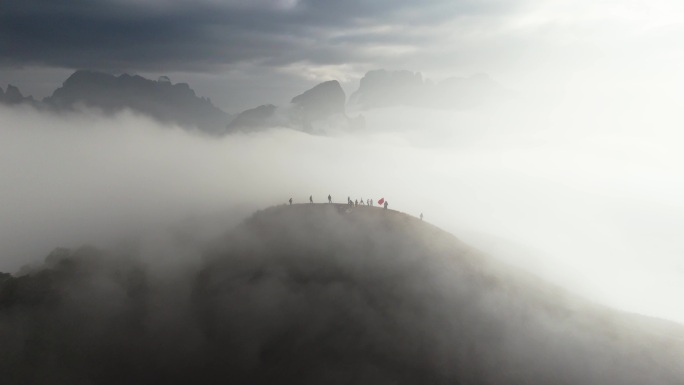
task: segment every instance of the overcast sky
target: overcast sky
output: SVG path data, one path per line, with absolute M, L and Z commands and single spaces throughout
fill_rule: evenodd
M 665 0 L 430 0 L 417 2 L 402 0 L 226 0 L 4 0 L 0 12 L 0 86 L 15 84 L 25 93 L 40 98 L 48 95 L 75 69 L 97 69 L 117 73 L 136 73 L 153 78 L 169 74 L 174 82 L 188 82 L 202 96 L 209 96 L 220 107 L 232 113 L 264 103 L 280 103 L 323 80 L 340 79 L 348 93 L 356 89 L 360 77 L 368 70 L 379 68 L 414 70 L 434 80 L 485 72 L 511 88 L 563 87 L 568 79 L 598 65 L 609 66 L 624 65 L 630 79 L 652 69 L 653 60 L 674 71 L 681 57 L 683 3 Z

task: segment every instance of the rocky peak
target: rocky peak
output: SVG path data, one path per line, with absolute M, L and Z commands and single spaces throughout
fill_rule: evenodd
M 17 87 L 12 85 L 8 85 L 6 91 L 4 95 L 4 102 L 8 104 L 17 104 L 22 103 L 25 99 L 24 97 Z
M 334 114 L 345 114 L 345 106 L 346 96 L 338 81 L 330 80 L 319 84 L 292 99 L 291 103 L 295 105 L 297 109 L 301 114 L 301 118 L 306 122 L 310 122 L 315 120 L 324 119 Z

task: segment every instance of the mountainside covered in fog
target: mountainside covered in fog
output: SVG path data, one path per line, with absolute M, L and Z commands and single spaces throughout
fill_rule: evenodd
M 21 277 L 0 275 L 0 369 L 4 384 L 49 384 L 53 383 L 142 384 L 156 383 L 307 384 L 365 383 L 372 384 L 684 384 L 682 328 L 614 311 L 584 301 L 475 251 L 448 233 L 407 215 L 379 208 L 308 204 L 276 207 L 261 211 L 210 245 L 201 246 L 205 258 L 195 266 L 159 271 L 130 252 L 107 252 L 89 247 L 73 251 L 58 248 L 46 258 L 44 265 Z

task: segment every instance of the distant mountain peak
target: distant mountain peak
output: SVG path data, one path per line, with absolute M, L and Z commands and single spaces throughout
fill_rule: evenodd
M 0 103 L 8 105 L 15 105 L 25 103 L 33 104 L 34 100 L 32 96 L 25 97 L 21 92 L 18 87 L 8 84 L 6 91 L 4 91 L 0 87 Z
M 338 100 L 330 100 L 330 102 L 337 101 L 339 104 L 339 99 L 342 98 L 342 110 L 343 108 L 345 94 L 340 84 L 337 80 L 330 80 L 318 84 L 312 88 L 299 95 L 292 98 L 291 103 L 298 104 L 304 104 L 311 103 L 321 97 L 329 98 Z
M 346 113 L 346 94 L 337 80 L 329 80 L 321 83 L 292 98 L 290 105 L 279 108 L 273 105 L 264 105 L 251 109 L 243 111 L 230 123 L 229 128 L 234 129 L 254 129 L 278 126 L 290 127 L 311 133 L 317 133 L 333 127 L 338 128 L 358 128 L 364 126 L 363 118 L 349 118 Z
M 327 118 L 335 114 L 345 115 L 345 108 L 346 96 L 341 86 L 337 80 L 331 80 L 319 84 L 299 95 L 292 98 L 291 103 L 295 105 L 300 119 L 304 125 L 308 125 L 315 121 Z

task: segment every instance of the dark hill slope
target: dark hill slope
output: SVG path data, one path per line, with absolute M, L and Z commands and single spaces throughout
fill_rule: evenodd
M 95 249 L 57 250 L 46 259 L 45 268 L 20 278 L 0 276 L 0 370 L 6 383 L 24 383 L 305 384 L 604 384 L 683 384 L 681 328 L 667 324 L 644 326 L 643 318 L 611 311 L 576 298 L 530 276 L 496 263 L 431 225 L 395 211 L 364 207 L 352 209 L 342 205 L 296 205 L 275 207 L 260 212 L 206 248 L 204 262 L 197 269 L 156 280 L 153 269 L 132 258 L 116 257 Z
M 407 215 L 375 208 L 361 207 L 346 213 L 346 206 L 303 205 L 299 207 L 280 207 L 258 213 L 222 243 L 201 275 L 198 291 L 206 329 L 213 340 L 257 346 L 250 354 L 241 355 L 246 367 L 253 365 L 273 380 L 282 376 L 303 383 L 328 383 L 332 376 L 344 382 L 376 383 L 525 384 L 615 384 L 680 383 L 684 376 L 679 360 L 682 350 L 669 351 L 672 342 L 665 337 L 641 334 L 630 316 L 603 309 L 570 296 L 559 289 L 523 273 L 501 265 L 471 249 L 447 233 Z M 239 312 L 222 312 L 220 304 L 229 304 Z

